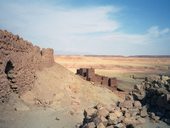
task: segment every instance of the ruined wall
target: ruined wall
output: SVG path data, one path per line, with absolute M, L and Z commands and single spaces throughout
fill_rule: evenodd
M 104 86 L 105 86 L 111 90 L 113 90 L 117 89 L 117 79 L 115 78 L 111 78 L 104 76 L 100 76 L 102 75 L 95 74 L 95 70 L 92 68 L 79 68 L 81 69 L 77 69 L 77 73 L 75 73 L 79 75 L 83 77 L 82 78 L 88 81 L 91 81 L 95 83 L 96 84 L 100 84 Z
M 116 86 L 118 82 L 116 78 L 110 78 L 109 81 L 109 86 L 115 88 L 116 90 L 116 88 L 115 84 Z
M 95 70 L 91 68 L 90 69 L 86 69 L 87 71 L 86 75 L 87 73 L 87 80 L 91 81 L 95 81 Z
M 52 49 L 43 49 L 41 50 L 38 46 L 34 46 L 29 42 L 24 40 L 17 35 L 13 35 L 13 34 L 6 31 L 4 31 L 0 30 L 0 101 L 4 102 L 8 98 L 8 94 L 12 92 L 18 93 L 21 94 L 26 91 L 30 89 L 31 89 L 32 86 L 36 77 L 35 71 L 43 69 L 45 67 L 49 67 L 53 65 L 54 64 L 53 51 Z
M 46 48 L 48 49 L 43 48 L 41 51 L 41 61 L 42 67 L 51 67 L 54 63 L 53 50 L 54 49 Z

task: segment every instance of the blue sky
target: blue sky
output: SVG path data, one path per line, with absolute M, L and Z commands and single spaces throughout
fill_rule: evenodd
M 114 55 L 170 55 L 170 0 L 50 0 L 30 0 L 26 1 L 22 0 L 1 0 L 0 7 L 0 28 L 5 29 L 21 36 L 25 39 L 31 41 L 34 45 L 38 45 L 41 47 L 50 47 L 54 49 L 57 54 L 91 54 Z

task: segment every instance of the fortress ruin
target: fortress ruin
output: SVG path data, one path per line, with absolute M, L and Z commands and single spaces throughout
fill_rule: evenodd
M 17 35 L 13 35 L 12 33 L 6 31 L 0 30 L 0 101 L 4 102 L 8 99 L 8 95 L 12 92 L 14 92 L 20 94 L 31 89 L 33 85 L 36 78 L 36 73 L 34 73 L 38 70 L 42 70 L 43 68 L 52 66 L 54 64 L 53 49 L 47 48 L 48 49 L 43 49 L 41 50 L 38 46 L 34 46 L 29 42 L 24 40 Z
M 84 79 L 88 81 L 91 81 L 95 83 L 96 84 L 101 84 L 101 85 L 106 87 L 110 89 L 111 90 L 116 90 L 117 88 L 117 79 L 115 78 L 111 78 L 104 76 L 100 76 L 102 75 L 95 74 L 95 70 L 92 68 L 79 68 L 81 69 L 77 69 L 77 73 L 75 74 L 79 75 Z

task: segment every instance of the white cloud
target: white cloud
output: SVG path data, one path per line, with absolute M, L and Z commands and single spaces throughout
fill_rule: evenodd
M 40 30 L 41 29 L 49 30 L 50 31 L 56 29 L 57 34 L 80 34 L 84 33 L 103 32 L 113 31 L 116 30 L 119 26 L 119 25 L 116 21 L 107 19 L 107 14 L 113 10 L 116 11 L 116 8 L 108 6 L 109 7 L 103 7 L 85 8 L 81 9 L 81 8 L 74 9 L 68 8 L 55 7 L 55 8 L 50 6 L 40 7 L 34 5 L 26 7 L 15 4 L 10 6 L 9 7 L 11 11 L 15 10 L 15 14 L 16 18 L 19 18 L 19 22 L 23 22 L 24 21 L 29 24 L 32 28 Z
M 32 4 L 26 5 L 22 5 L 18 3 L 12 3 L 4 6 L 0 10 L 0 19 L 2 19 L 4 27 L 10 31 L 15 32 L 43 47 L 51 47 L 58 51 L 64 51 L 77 53 L 100 54 L 128 54 L 128 50 L 134 50 L 133 46 L 140 47 L 146 45 L 151 42 L 154 42 L 156 37 L 162 36 L 168 34 L 170 31 L 169 27 L 161 30 L 160 30 L 158 26 L 151 27 L 145 34 L 129 34 L 116 31 L 121 28 L 121 23 L 116 20 L 108 18 L 110 12 L 116 15 L 120 13 L 120 8 L 111 6 L 99 7 L 70 8 L 60 7 L 60 6 Z
M 163 36 L 169 33 L 170 31 L 170 29 L 168 28 L 167 28 L 160 30 L 161 29 L 157 26 L 153 26 L 149 28 L 148 31 L 148 35 L 155 37 L 158 37 Z

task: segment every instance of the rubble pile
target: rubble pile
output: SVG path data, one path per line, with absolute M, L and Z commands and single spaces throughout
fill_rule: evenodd
M 162 76 L 158 79 L 147 79 L 140 84 L 134 86 L 134 90 L 133 90 L 127 95 L 126 96 L 124 101 L 122 102 L 118 102 L 110 107 L 107 107 L 103 105 L 99 104 L 95 107 L 84 110 L 84 119 L 82 124 L 79 128 L 131 128 L 136 127 L 142 125 L 146 122 L 146 119 L 150 119 L 156 123 L 158 123 L 160 120 L 166 122 L 169 126 L 170 122 L 170 81 L 169 77 L 162 77 Z
M 157 79 L 153 79 L 146 81 L 142 82 L 141 84 L 137 85 L 134 86 L 134 90 L 130 93 L 133 95 L 134 99 L 135 100 L 139 100 L 142 104 L 143 106 L 147 107 L 147 111 L 150 113 L 150 117 L 157 122 L 160 120 L 164 121 L 169 124 L 170 124 L 170 81 L 169 77 L 165 76 L 161 76 L 161 77 Z

